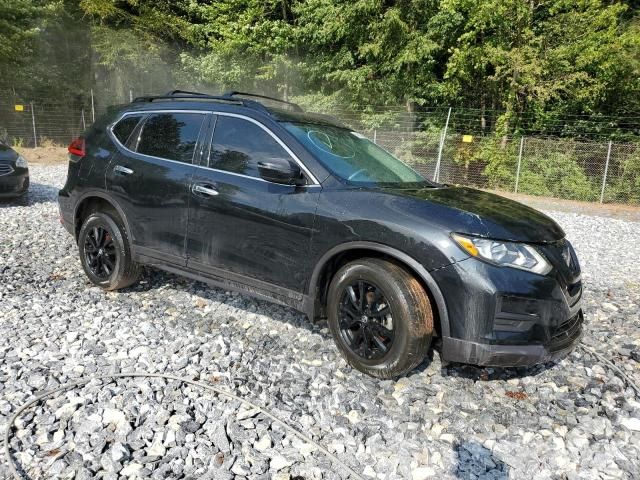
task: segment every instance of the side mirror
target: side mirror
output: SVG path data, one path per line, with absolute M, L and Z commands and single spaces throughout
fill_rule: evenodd
M 271 158 L 267 160 L 258 162 L 258 168 L 261 178 L 270 182 L 289 185 L 305 185 L 306 183 L 301 171 L 300 167 L 296 164 L 288 160 L 279 158 Z

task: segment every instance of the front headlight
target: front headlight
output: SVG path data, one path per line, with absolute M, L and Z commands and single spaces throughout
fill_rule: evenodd
M 453 234 L 452 237 L 464 250 L 472 256 L 480 258 L 500 266 L 504 266 L 516 268 L 528 271 L 542 275 L 549 273 L 552 267 L 549 263 L 533 246 L 522 243 L 509 242 L 473 237 L 464 236 L 457 234 Z
M 15 163 L 16 167 L 21 168 L 28 168 L 28 164 L 26 159 L 21 155 L 19 155 Z

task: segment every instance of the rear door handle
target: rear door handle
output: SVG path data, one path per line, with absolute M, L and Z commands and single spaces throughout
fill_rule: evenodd
M 216 189 L 210 186 L 209 186 L 194 184 L 192 187 L 192 192 L 195 194 L 199 193 L 204 195 L 211 196 L 217 196 L 219 193 Z
M 120 165 L 116 165 L 113 170 L 116 172 L 117 172 L 124 175 L 130 175 L 134 173 L 134 171 L 133 170 L 126 167 Z

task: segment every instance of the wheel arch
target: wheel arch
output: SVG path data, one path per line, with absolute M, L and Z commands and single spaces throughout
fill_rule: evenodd
M 436 324 L 440 330 L 440 335 L 449 337 L 450 329 L 448 314 L 444 297 L 438 285 L 431 275 L 420 263 L 404 252 L 387 245 L 364 241 L 356 241 L 335 246 L 324 254 L 317 263 L 312 273 L 309 283 L 309 294 L 307 304 L 305 309 L 310 319 L 323 315 L 326 302 L 326 293 L 333 274 L 344 264 L 359 258 L 372 257 L 381 257 L 395 261 L 412 273 L 421 283 L 434 304 L 434 311 Z
M 108 207 L 114 210 L 118 214 L 124 225 L 128 238 L 132 239 L 131 232 L 127 218 L 119 204 L 109 195 L 99 191 L 92 191 L 84 194 L 79 199 L 76 204 L 73 217 L 74 235 L 77 241 L 81 226 L 81 222 L 87 212 L 94 211 L 91 207 L 100 205 Z

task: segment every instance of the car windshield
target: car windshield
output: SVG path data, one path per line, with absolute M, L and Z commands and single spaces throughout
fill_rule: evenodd
M 283 126 L 301 142 L 327 168 L 336 175 L 352 184 L 367 186 L 395 185 L 423 187 L 436 186 L 401 161 L 360 134 L 340 127 L 330 125 L 310 123 L 283 122 Z

